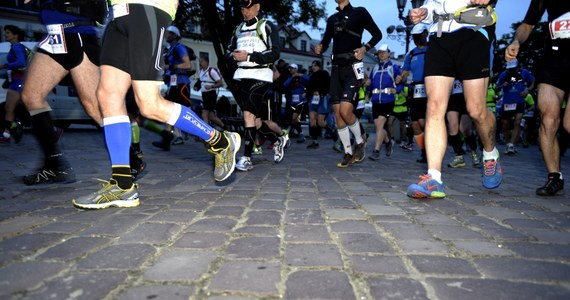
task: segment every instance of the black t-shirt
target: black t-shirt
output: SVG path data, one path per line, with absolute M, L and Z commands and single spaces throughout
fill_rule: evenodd
M 310 75 L 308 84 L 306 88 L 307 98 L 311 98 L 315 91 L 319 92 L 322 97 L 327 94 L 329 90 L 330 86 L 330 77 L 328 72 L 324 70 L 320 70 Z
M 322 52 L 325 52 L 334 36 L 333 54 L 338 54 L 351 53 L 357 48 L 362 47 L 362 34 L 364 30 L 368 31 L 372 37 L 367 43 L 373 48 L 382 38 L 382 33 L 366 9 L 362 7 L 353 7 L 350 3 L 341 10 L 328 18 L 325 33 L 321 43 L 323 46 Z M 338 30 L 344 26 L 345 30 Z
M 560 16 L 570 11 L 570 1 L 564 0 L 531 0 L 528 10 L 523 22 L 530 25 L 536 25 L 541 19 L 545 11 L 549 12 L 548 13 L 548 21 L 550 22 L 554 20 Z

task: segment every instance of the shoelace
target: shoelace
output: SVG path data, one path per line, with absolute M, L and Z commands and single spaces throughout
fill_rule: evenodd
M 485 176 L 491 176 L 495 174 L 497 161 L 495 160 L 489 160 L 484 162 L 484 172 Z
M 419 185 L 420 185 L 424 184 L 430 180 L 432 180 L 432 177 L 428 174 L 423 174 L 419 176 L 420 180 Z
M 216 168 L 221 167 L 223 164 L 224 159 L 223 158 L 221 153 L 213 150 L 212 149 L 208 149 L 208 153 L 209 152 L 213 154 L 214 154 L 215 158 L 215 164 Z

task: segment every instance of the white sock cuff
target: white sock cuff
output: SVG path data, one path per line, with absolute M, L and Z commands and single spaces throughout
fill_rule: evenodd
M 170 113 L 170 115 L 168 119 L 167 124 L 174 126 L 175 124 L 178 120 L 180 116 L 181 112 L 182 109 L 180 104 L 176 103 L 173 103 Z
M 120 116 L 115 116 L 103 118 L 103 126 L 112 125 L 110 124 L 126 123 L 130 124 L 130 120 L 128 116 L 126 115 L 118 115 Z

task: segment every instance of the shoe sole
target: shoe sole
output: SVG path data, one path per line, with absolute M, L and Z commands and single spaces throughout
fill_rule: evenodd
M 415 192 L 408 192 L 407 195 L 408 197 L 416 199 L 441 199 L 446 197 L 446 194 L 442 192 L 432 192 L 431 195 L 417 191 L 413 191 Z
M 241 137 L 239 134 L 235 133 L 231 133 L 233 141 L 234 141 L 234 146 L 235 146 L 232 154 L 233 160 L 232 166 L 230 167 L 230 171 L 222 178 L 215 178 L 215 180 L 219 182 L 223 181 L 229 177 L 235 170 L 236 166 L 236 162 L 235 157 L 241 146 Z
M 454 165 L 448 164 L 448 167 L 453 168 L 463 168 L 467 165 L 464 163 L 462 164 Z
M 72 201 L 73 205 L 76 207 L 84 209 L 103 209 L 111 207 L 124 208 L 129 208 L 136 207 L 140 205 L 140 202 L 138 198 L 134 199 L 128 200 L 117 200 L 100 204 L 81 204 L 76 202 L 74 198 Z

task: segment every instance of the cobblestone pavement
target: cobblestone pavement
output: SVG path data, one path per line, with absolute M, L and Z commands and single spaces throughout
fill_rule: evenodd
M 93 178 L 109 179 L 110 169 L 102 133 L 92 128 L 67 130 L 62 142 L 80 180 L 74 184 L 33 187 L 24 186 L 19 177 L 39 166 L 38 146 L 29 131 L 19 145 L 0 145 L 0 299 L 394 299 L 570 299 L 570 203 L 568 195 L 539 199 L 533 191 L 545 182 L 545 170 L 537 146 L 521 149 L 515 157 L 502 157 L 505 179 L 499 190 L 485 190 L 481 185 L 479 170 L 468 166 L 462 169 L 444 168 L 444 181 L 447 187 L 447 199 L 417 202 L 407 198 L 405 192 L 408 185 L 417 181 L 425 166 L 415 162 L 417 155 L 398 148 L 390 158 L 382 153 L 379 161 L 368 160 L 345 169 L 335 167 L 341 156 L 332 150 L 330 140 L 321 141 L 321 149 L 307 150 L 306 144 L 292 144 L 281 164 L 272 164 L 272 151 L 265 149 L 263 155 L 254 156 L 255 169 L 247 173 L 237 171 L 226 183 L 218 184 L 213 181 L 213 159 L 202 144 L 191 139 L 167 152 L 153 149 L 149 142 L 159 137 L 143 130 L 142 141 L 148 172 L 139 180 L 142 205 L 136 208 L 81 211 L 71 205 L 71 198 L 95 191 L 99 186 Z M 568 155 L 562 159 L 564 169 L 570 177 L 570 160 Z

